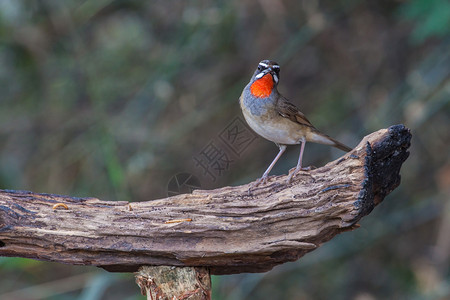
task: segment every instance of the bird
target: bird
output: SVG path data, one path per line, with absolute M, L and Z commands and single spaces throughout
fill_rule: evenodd
M 286 183 L 289 184 L 295 176 L 302 168 L 302 160 L 306 142 L 311 142 L 328 145 L 332 146 L 344 151 L 349 152 L 351 148 L 321 132 L 315 128 L 302 112 L 298 108 L 279 93 L 277 88 L 280 78 L 280 67 L 278 63 L 270 60 L 262 60 L 255 71 L 249 82 L 243 90 L 239 99 L 240 106 L 245 119 L 248 124 L 257 134 L 266 139 L 275 143 L 279 148 L 279 152 L 262 176 L 255 182 L 255 186 L 266 183 L 270 172 L 278 160 L 285 151 L 288 145 L 294 145 L 301 144 L 299 157 L 297 165 L 295 169 L 289 176 Z

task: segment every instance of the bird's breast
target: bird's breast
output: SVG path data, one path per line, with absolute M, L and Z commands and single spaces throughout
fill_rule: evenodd
M 274 102 L 270 99 L 246 97 L 242 94 L 240 103 L 244 117 L 251 128 L 258 134 L 264 138 L 278 144 L 298 144 L 302 137 L 296 125 L 290 120 L 279 115 L 275 108 Z

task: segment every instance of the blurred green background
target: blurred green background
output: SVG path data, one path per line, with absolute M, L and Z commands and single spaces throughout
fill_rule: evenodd
M 213 178 L 194 161 L 211 142 L 221 148 L 220 135 L 236 117 L 242 118 L 237 99 L 261 59 L 273 59 L 281 65 L 280 91 L 303 111 L 316 127 L 351 146 L 355 146 L 364 135 L 401 122 L 411 129 L 413 136 L 410 157 L 402 167 L 402 184 L 361 223 L 361 228 L 341 235 L 296 262 L 282 265 L 265 274 L 244 274 L 213 277 L 213 299 L 450 299 L 450 4 L 449 0 L 375 1 L 348 0 L 170 1 L 48 1 L 0 0 L 0 188 L 28 190 L 110 200 L 145 201 L 167 196 L 169 180 L 176 174 L 186 172 L 195 176 L 203 189 L 250 182 L 261 175 L 278 151 L 273 143 L 257 138 L 237 156 L 231 153 L 225 170 Z M 132 274 L 113 274 L 91 267 L 79 267 L 14 258 L 0 258 L 0 299 L 142 299 Z M 307 144 L 304 163 L 320 166 L 342 155 L 340 151 L 321 145 Z M 299 148 L 291 146 L 274 169 L 273 174 L 283 174 L 296 164 Z

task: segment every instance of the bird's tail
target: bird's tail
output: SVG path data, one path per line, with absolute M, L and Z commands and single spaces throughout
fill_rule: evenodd
M 330 138 L 334 143 L 334 145 L 331 145 L 337 148 L 346 152 L 348 152 L 352 150 L 353 149 L 340 142 L 336 140 Z
M 312 134 L 312 136 L 311 141 L 314 142 L 318 143 L 332 146 L 344 151 L 347 152 L 351 151 L 352 149 L 344 144 L 332 138 L 327 135 L 317 131 Z

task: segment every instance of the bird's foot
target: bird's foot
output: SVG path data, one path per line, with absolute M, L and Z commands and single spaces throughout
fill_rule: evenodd
M 296 172 L 296 173 L 301 170 L 302 171 L 310 171 L 317 168 L 318 167 L 313 166 L 309 166 L 307 167 L 301 167 L 301 168 L 297 170 L 297 168 L 293 167 L 295 168 L 290 169 L 288 174 L 291 174 L 292 172 Z
M 262 185 L 266 184 L 269 178 L 274 176 L 265 176 L 263 175 L 262 177 L 258 179 L 250 185 L 249 189 L 248 190 L 250 196 L 251 192 L 251 191 L 260 185 Z
M 267 176 L 263 176 L 255 181 L 252 185 L 252 187 L 256 187 L 262 184 L 266 184 L 269 178 L 269 176 L 265 175 Z
M 286 182 L 286 184 L 290 184 L 291 183 L 293 178 L 296 176 L 299 171 L 310 171 L 317 168 L 314 166 L 307 166 L 309 167 L 294 168 L 290 169 L 288 175 L 289 173 L 289 176 Z
M 288 178 L 286 182 L 286 185 L 290 184 L 293 178 L 297 174 L 298 170 L 296 169 L 291 173 L 292 172 L 288 172 L 290 173 Z

